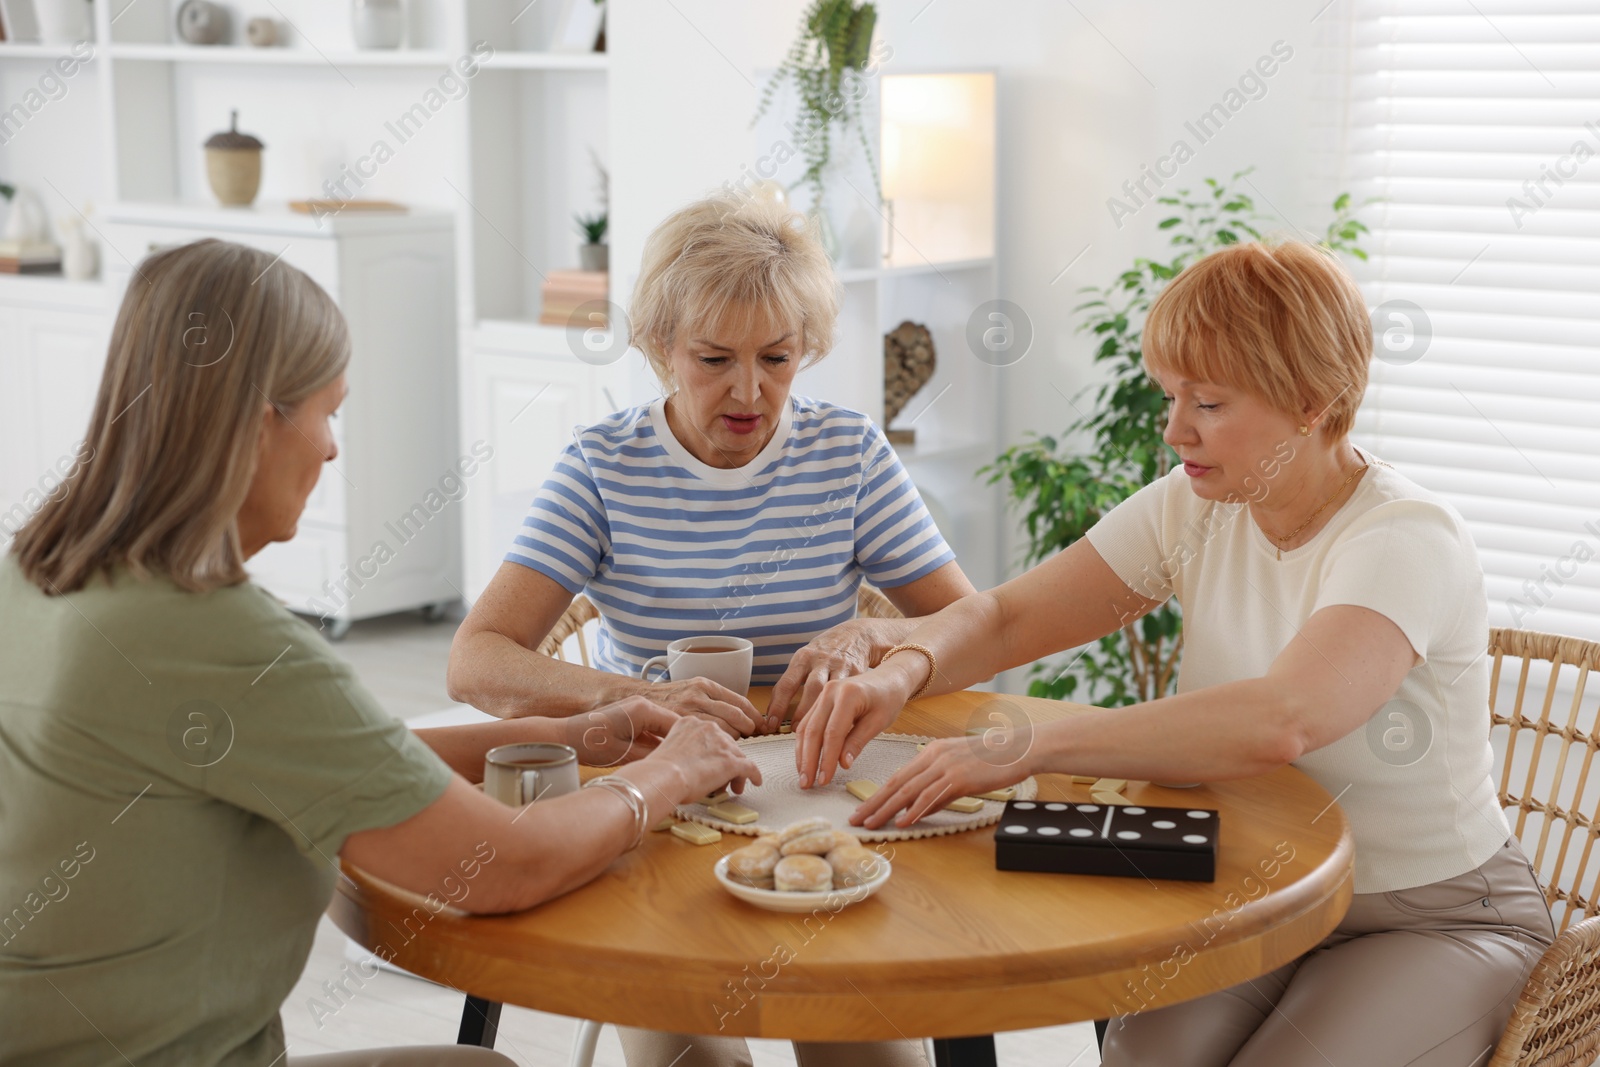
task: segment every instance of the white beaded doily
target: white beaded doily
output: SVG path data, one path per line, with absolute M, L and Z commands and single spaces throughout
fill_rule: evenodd
M 758 812 L 759 820 L 740 826 L 715 817 L 701 804 L 681 805 L 677 815 L 727 833 L 754 835 L 777 832 L 799 819 L 820 816 L 829 819 L 834 827 L 872 842 L 909 840 L 962 832 L 995 824 L 1003 814 L 1004 802 L 986 800 L 982 811 L 968 814 L 947 810 L 935 811 L 910 827 L 901 830 L 890 823 L 877 831 L 850 825 L 847 818 L 861 802 L 844 788 L 855 779 L 868 779 L 881 786 L 917 755 L 917 746 L 934 738 L 901 734 L 881 735 L 869 742 L 849 769 L 839 768 L 829 785 L 802 790 L 796 768 L 796 738 L 792 733 L 744 738 L 739 743 L 762 773 L 763 785 L 747 785 L 743 794 L 731 797 L 733 801 Z M 1030 800 L 1037 795 L 1037 783 L 1030 777 L 1016 784 L 1016 800 Z

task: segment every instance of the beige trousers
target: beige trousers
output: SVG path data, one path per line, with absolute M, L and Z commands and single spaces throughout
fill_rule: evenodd
M 1358 894 L 1338 928 L 1310 952 L 1263 977 L 1195 1000 L 1110 1020 L 1102 1054 L 1104 1067 L 1476 1067 L 1486 1063 L 1504 1028 L 1529 972 L 1556 935 L 1536 874 L 1513 838 L 1480 868 L 1430 885 L 1388 893 Z
M 753 1059 L 743 1038 L 677 1034 L 618 1026 L 618 1030 L 628 1067 L 751 1067 Z M 794 1042 L 797 1067 L 928 1067 L 921 1041 L 904 1041 L 850 1043 Z
M 386 1048 L 287 1058 L 285 1067 L 516 1067 L 515 1061 L 490 1049 L 458 1045 L 441 1045 Z

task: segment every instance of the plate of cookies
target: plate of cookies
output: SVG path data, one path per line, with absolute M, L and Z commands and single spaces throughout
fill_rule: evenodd
M 827 818 L 813 817 L 795 821 L 776 834 L 767 834 L 717 860 L 714 875 L 731 894 L 751 904 L 774 911 L 800 913 L 826 907 L 830 912 L 873 895 L 889 878 L 892 872 L 888 859 L 864 847 L 856 835 L 834 829 Z

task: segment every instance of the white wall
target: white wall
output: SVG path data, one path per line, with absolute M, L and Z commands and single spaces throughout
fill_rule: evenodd
M 879 38 L 894 50 L 886 71 L 988 67 L 1000 72 L 999 233 L 1002 295 L 1023 307 L 1035 325 L 1035 345 L 1026 358 L 1004 372 L 1002 439 L 1016 442 L 1029 431 L 1058 432 L 1075 414 L 1065 400 L 1095 380 L 1088 340 L 1074 332 L 1079 286 L 1103 283 L 1139 255 L 1161 252 L 1160 205 L 1146 206 L 1116 225 L 1105 202 L 1182 137 L 1196 152 L 1168 184 L 1168 191 L 1251 166 L 1263 209 L 1275 205 L 1301 226 L 1320 230 L 1339 178 L 1325 172 L 1326 61 L 1319 43 L 1338 30 L 1336 9 L 1317 15 L 1322 1 L 1233 0 L 1225 5 L 1153 0 L 1005 0 L 880 0 Z M 616 117 L 614 171 L 621 202 L 647 205 L 651 218 L 620 220 L 613 260 L 618 291 L 627 292 L 644 233 L 672 208 L 733 178 L 759 153 L 749 123 L 760 95 L 757 72 L 777 65 L 797 26 L 801 0 L 749 4 L 746 0 L 610 0 L 627 14 L 611 38 L 614 89 L 649 105 Z M 1204 145 L 1184 127 L 1223 96 L 1279 40 L 1294 52 L 1265 83 L 1265 94 L 1244 104 Z
M 756 138 L 750 126 L 759 98 L 760 81 L 755 71 L 777 67 L 798 23 L 801 0 L 672 0 L 607 0 L 615 15 L 608 20 L 607 39 L 613 100 L 629 100 L 628 108 L 613 108 L 611 137 L 612 167 L 611 285 L 617 301 L 625 305 L 636 278 L 644 240 L 651 229 L 676 208 L 738 178 L 741 168 L 754 162 Z M 648 401 L 645 375 L 633 375 L 636 395 L 619 403 Z

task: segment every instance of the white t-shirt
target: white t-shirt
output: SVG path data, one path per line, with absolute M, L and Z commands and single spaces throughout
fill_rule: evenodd
M 1370 466 L 1349 499 L 1309 543 L 1281 553 L 1250 517 L 1246 505 L 1212 502 L 1195 495 L 1181 467 L 1137 492 L 1102 518 L 1087 534 L 1090 543 L 1131 589 L 1154 600 L 1177 596 L 1184 618 L 1184 649 L 1177 689 L 1184 692 L 1262 675 L 1312 614 L 1330 605 L 1359 604 L 1395 622 L 1419 657 L 1393 698 L 1362 727 L 1294 763 L 1337 798 L 1352 826 L 1355 843 L 1355 893 L 1389 892 L 1457 876 L 1484 863 L 1511 835 L 1493 784 L 1488 718 L 1487 603 L 1482 569 L 1474 543 L 1457 511 L 1386 464 L 1363 453 Z

